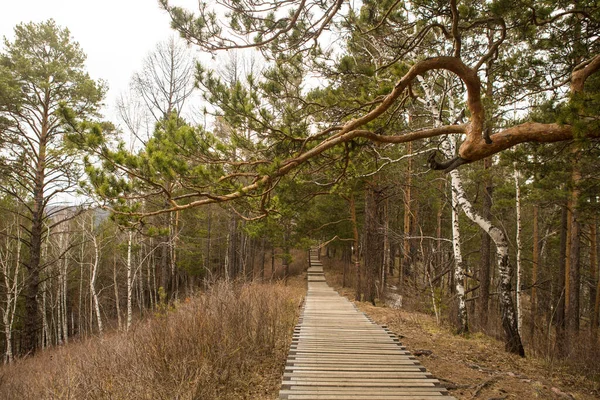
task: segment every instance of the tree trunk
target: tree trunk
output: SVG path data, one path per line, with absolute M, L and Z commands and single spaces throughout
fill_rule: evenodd
M 80 265 L 79 271 L 80 275 L 79 287 L 78 316 L 78 331 L 80 338 L 83 334 L 84 328 L 83 318 L 84 312 L 83 307 L 84 309 L 83 300 L 83 280 L 84 272 L 83 268 L 84 264 L 85 246 L 85 241 L 81 245 L 79 265 Z
M 284 281 L 287 286 L 287 284 L 290 272 L 290 264 L 291 260 L 290 247 L 290 243 L 291 227 L 289 223 L 285 227 L 284 235 L 283 250 L 283 256 L 282 260 L 284 271 Z
M 387 273 L 390 267 L 390 251 L 389 228 L 389 196 L 385 201 L 383 213 L 383 253 L 383 261 L 381 269 L 381 295 L 385 294 L 387 279 Z
M 360 264 L 360 247 L 358 227 L 354 194 L 351 194 L 349 198 L 350 208 L 350 217 L 352 226 L 353 234 L 353 250 L 354 260 L 356 279 L 356 288 L 355 297 L 357 301 L 361 301 L 362 293 L 361 271 Z
M 209 272 L 213 272 L 211 268 L 211 218 L 212 220 L 211 215 L 210 207 L 207 212 L 207 232 L 206 253 L 206 265 L 205 267 Z
M 533 344 L 536 321 L 537 311 L 537 288 L 538 274 L 540 255 L 539 240 L 540 242 L 539 233 L 539 207 L 536 205 L 533 206 L 533 243 L 532 266 L 531 293 L 531 309 L 530 336 Z
M 270 280 L 272 280 L 275 272 L 275 248 L 273 243 L 271 243 L 271 275 Z
M 132 255 L 133 237 L 133 233 L 131 230 L 128 232 L 127 253 L 127 259 L 126 263 L 127 275 L 127 310 L 126 331 L 130 330 L 132 323 L 132 302 L 133 292 Z
M 456 194 L 458 202 L 467 216 L 489 234 L 497 249 L 498 265 L 500 284 L 500 291 L 499 296 L 502 319 L 502 324 L 505 335 L 505 349 L 509 352 L 524 356 L 524 350 L 517 326 L 517 320 L 512 295 L 511 272 L 511 267 L 509 261 L 509 248 L 507 239 L 503 232 L 481 216 L 475 211 L 471 204 L 466 198 L 466 194 L 461 184 L 453 185 L 453 190 Z M 453 155 L 456 151 L 452 149 Z
M 491 260 L 491 239 L 488 233 L 484 231 L 481 233 L 480 260 L 480 272 L 479 277 L 480 287 L 479 291 L 478 308 L 477 312 L 482 329 L 486 330 L 488 326 L 489 303 Z M 491 166 L 491 157 L 484 159 L 485 180 L 485 184 L 482 202 L 482 217 L 488 221 L 492 219 L 491 213 L 493 190 L 493 184 L 488 171 Z
M 120 305 L 118 285 L 117 270 L 117 260 L 116 255 L 113 255 L 113 281 L 115 300 L 115 308 L 117 316 L 118 328 L 119 331 L 123 330 L 122 329 L 122 321 L 120 309 Z
M 580 239 L 581 229 L 578 205 L 580 193 L 578 186 L 581 178 L 577 163 L 574 164 L 572 173 L 573 187 L 571 194 L 571 221 L 570 244 L 569 269 L 568 275 L 569 279 L 569 292 L 568 303 L 566 309 L 566 318 L 567 338 L 571 339 L 573 334 L 579 332 L 580 302 Z
M 597 218 L 594 218 L 594 231 L 592 244 L 592 249 L 589 250 L 594 252 L 591 263 L 595 265 L 597 273 L 596 274 L 596 300 L 594 303 L 594 315 L 592 318 L 592 329 L 593 337 L 596 338 L 598 337 L 598 314 L 600 311 L 600 267 L 598 264 L 598 237 Z
M 94 311 L 95 311 L 99 334 L 102 335 L 103 329 L 98 296 L 95 288 L 95 284 L 97 276 L 99 266 L 100 258 L 99 246 L 94 232 L 93 217 L 91 227 L 89 234 L 92 240 L 92 244 L 94 249 L 94 257 L 92 263 L 92 272 L 89 286 L 91 295 L 93 300 Z
M 438 208 L 436 218 L 436 254 L 434 270 L 436 275 L 441 269 L 442 264 L 443 260 L 442 249 L 442 218 L 444 210 L 444 206 L 445 202 L 444 197 L 446 196 L 439 196 L 438 203 Z M 445 193 L 446 191 L 445 187 L 444 187 L 446 180 L 439 180 L 438 193 Z M 443 279 L 440 279 L 440 282 L 443 282 Z
M 563 205 L 562 208 L 560 240 L 559 270 L 558 275 L 558 288 L 557 292 L 558 300 L 554 302 L 557 304 L 556 317 L 556 343 L 557 351 L 561 357 L 564 353 L 565 345 L 565 320 L 566 298 L 567 291 L 566 284 L 566 275 L 568 260 L 567 256 L 568 242 L 568 226 L 569 216 L 568 207 Z
M 37 211 L 35 209 L 32 218 L 32 224 L 30 242 L 29 260 L 26 264 L 27 276 L 25 290 L 25 316 L 22 349 L 25 353 L 34 354 L 38 347 L 38 342 L 39 322 L 40 318 L 38 308 L 38 297 L 40 282 L 40 262 L 42 238 L 43 232 L 42 225 L 41 210 Z M 36 200 L 36 208 L 42 206 L 37 206 Z
M 519 179 L 519 173 L 517 169 L 516 162 L 513 166 L 514 168 L 515 195 L 516 215 L 516 245 L 517 249 L 516 260 L 517 267 L 516 286 L 516 300 L 517 322 L 517 329 L 521 337 L 522 335 L 522 310 L 521 293 L 522 271 L 521 261 L 522 247 L 521 234 L 522 236 L 521 206 L 520 186 Z
M 412 144 L 410 141 L 407 145 L 407 155 L 409 156 L 406 174 L 406 182 L 404 192 L 404 207 L 403 230 L 404 235 L 403 240 L 403 256 L 401 266 L 401 272 L 399 278 L 401 288 L 404 279 L 411 276 L 411 245 L 409 237 L 411 236 L 411 205 L 412 197 L 411 199 L 412 179 L 412 156 Z
M 5 287 L 5 294 L 6 298 L 2 316 L 5 334 L 5 353 L 4 364 L 13 362 L 12 339 L 12 332 L 20 288 L 19 277 L 21 261 L 21 227 L 18 217 L 15 222 L 16 234 L 15 249 L 11 251 L 10 234 L 6 238 L 6 246 L 7 252 L 3 256 L 4 258 L 1 263 Z M 10 255 L 15 254 L 14 262 Z M 10 266 L 14 264 L 14 269 Z
M 458 200 L 457 191 L 452 190 L 452 228 L 453 236 L 452 240 L 455 262 L 454 275 L 455 273 L 455 281 L 458 305 L 458 326 L 457 333 L 461 334 L 469 332 L 468 324 L 464 282 L 465 278 L 465 274 L 460 244 L 460 228 L 458 214 L 459 201 Z M 460 185 L 460 178 L 457 170 L 451 171 L 452 186 Z
M 591 329 L 594 338 L 597 337 L 600 302 L 600 272 L 598 269 L 598 254 L 597 231 L 597 218 L 595 215 L 590 225 L 590 270 L 591 280 L 590 301 L 590 309 L 592 313 L 591 322 Z
M 51 335 L 47 319 L 47 281 L 45 280 L 41 282 L 42 298 L 42 327 L 41 348 L 44 349 L 51 344 Z
M 383 264 L 384 258 L 384 244 L 382 206 L 382 190 L 376 186 L 377 182 L 373 182 L 367 186 L 365 196 L 365 231 L 364 236 L 366 245 L 364 249 L 365 278 L 364 301 L 368 301 L 374 304 L 377 297 L 377 283 L 381 270 L 385 268 Z
M 237 218 L 234 213 L 231 213 L 229 227 L 227 254 L 227 262 L 226 262 L 228 273 L 228 277 L 233 279 L 233 278 L 237 277 L 239 271 L 238 254 L 238 240 L 237 225 L 238 223 Z
M 265 244 L 266 240 L 264 236 L 263 238 L 262 236 L 261 241 L 261 282 L 264 282 L 265 272 L 266 251 Z

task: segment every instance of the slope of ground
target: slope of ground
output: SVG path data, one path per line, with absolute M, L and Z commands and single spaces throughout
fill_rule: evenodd
M 427 369 L 449 389 L 450 394 L 460 399 L 481 399 L 490 400 L 513 399 L 569 399 L 588 400 L 600 398 L 600 387 L 598 383 L 562 366 L 556 362 L 552 364 L 532 357 L 522 358 L 505 352 L 503 343 L 480 333 L 463 336 L 455 335 L 448 325 L 436 323 L 435 318 L 427 314 L 382 306 L 376 306 L 363 302 L 355 302 L 358 308 L 369 316 L 374 322 L 386 326 L 399 337 L 401 342 L 414 354 Z M 350 299 L 354 300 L 354 291 L 347 288 L 341 288 L 341 273 L 339 268 L 326 268 L 332 264 L 325 259 L 326 275 L 328 283 Z
M 0 399 L 123 399 L 275 399 L 280 386 L 281 377 L 306 285 L 303 277 L 290 278 L 289 284 L 238 284 L 218 283 L 206 292 L 177 304 L 157 311 L 155 317 L 140 322 L 129 332 L 117 332 L 41 352 L 37 355 L 0 368 Z
M 452 395 L 460 399 L 586 399 L 600 399 L 600 388 L 591 381 L 565 370 L 555 368 L 535 358 L 522 358 L 505 352 L 503 344 L 496 340 L 481 334 L 466 336 L 454 335 L 449 327 L 437 325 L 434 318 L 425 314 L 374 306 L 369 303 L 359 302 L 357 306 L 378 324 L 385 325 L 400 338 L 402 343 L 415 354 L 424 366 L 447 387 Z

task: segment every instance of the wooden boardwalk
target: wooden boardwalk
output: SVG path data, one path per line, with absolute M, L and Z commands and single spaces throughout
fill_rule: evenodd
M 308 273 L 308 290 L 303 311 L 295 331 L 283 378 L 280 399 L 315 400 L 326 399 L 335 400 L 344 399 L 385 400 L 389 399 L 416 400 L 451 400 L 446 391 L 399 342 L 393 334 L 372 322 L 349 301 L 341 296 L 326 284 L 322 265 L 317 258 L 315 252 L 311 251 Z

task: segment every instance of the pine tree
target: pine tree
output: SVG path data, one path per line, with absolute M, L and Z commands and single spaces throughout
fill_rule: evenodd
M 41 274 L 47 263 L 42 258 L 42 244 L 47 233 L 61 221 L 51 221 L 52 216 L 60 214 L 62 207 L 49 207 L 51 203 L 76 190 L 81 171 L 75 152 L 64 144 L 65 123 L 62 114 L 67 112 L 73 120 L 82 121 L 95 117 L 105 92 L 104 84 L 92 80 L 85 71 L 85 55 L 68 30 L 58 26 L 52 19 L 38 24 L 32 23 L 16 25 L 14 42 L 5 41 L 5 49 L 0 56 L 0 117 L 6 126 L 0 133 L 3 155 L 0 167 L 2 176 L 8 178 L 1 183 L 1 190 L 14 198 L 25 207 L 25 216 L 27 220 L 27 237 L 23 241 L 28 249 L 26 260 L 27 278 L 25 291 L 25 324 L 22 351 L 34 352 L 39 344 L 40 319 L 38 301 Z

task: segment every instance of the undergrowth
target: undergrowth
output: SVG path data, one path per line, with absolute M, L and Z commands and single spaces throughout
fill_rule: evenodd
M 239 284 L 217 283 L 207 292 L 177 304 L 171 310 L 163 309 L 152 319 L 139 324 L 129 333 L 116 333 L 51 350 L 0 369 L 0 399 L 198 399 L 273 398 L 276 391 L 303 293 L 300 285 L 284 286 L 280 284 Z

